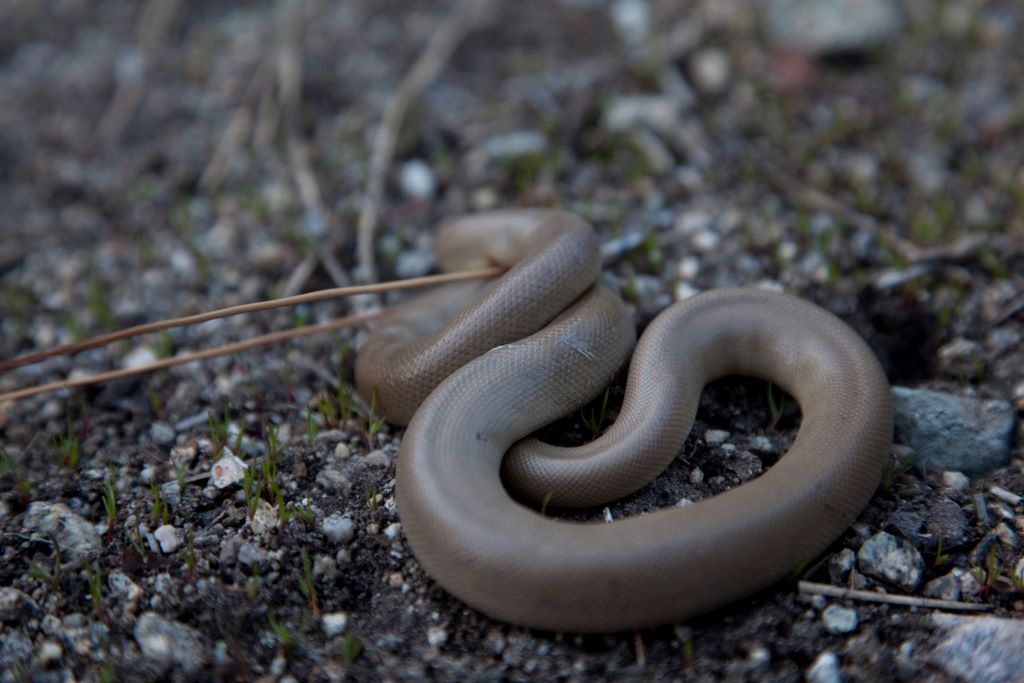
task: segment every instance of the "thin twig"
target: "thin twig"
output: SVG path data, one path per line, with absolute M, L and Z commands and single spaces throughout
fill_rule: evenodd
M 925 608 L 958 611 L 987 611 L 992 609 L 992 605 L 971 603 L 956 601 L 922 598 L 914 596 L 895 595 L 863 590 L 849 589 L 813 582 L 801 581 L 796 585 L 801 593 L 823 595 L 836 598 L 891 604 Z
M 81 341 L 19 356 L 0 362 L 0 372 L 38 362 L 53 356 L 70 354 L 104 345 L 127 338 L 181 326 L 197 324 L 215 319 L 352 295 L 422 287 L 466 280 L 492 277 L 503 272 L 499 266 L 479 269 L 381 283 L 319 290 L 293 296 L 238 305 L 193 315 L 148 323 L 120 330 Z
M 240 352 L 261 346 L 278 343 L 292 339 L 329 332 L 363 323 L 378 318 L 381 312 L 349 316 L 326 323 L 266 334 L 238 342 L 196 352 L 182 354 L 132 368 L 127 368 L 33 386 L 0 394 L 0 403 L 9 400 L 13 401 L 46 392 L 101 383 L 152 372 L 174 366 Z
M 357 226 L 357 250 L 361 279 L 372 282 L 377 276 L 373 240 L 383 198 L 386 175 L 391 164 L 403 119 L 411 103 L 438 75 L 464 37 L 489 9 L 488 4 L 475 0 L 460 0 L 434 34 L 410 70 L 402 79 L 386 103 L 373 145 L 366 191 L 362 199 Z

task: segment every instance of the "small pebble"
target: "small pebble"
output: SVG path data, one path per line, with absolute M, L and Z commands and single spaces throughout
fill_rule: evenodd
M 693 54 L 689 61 L 690 72 L 698 89 L 710 95 L 716 95 L 722 93 L 729 85 L 731 68 L 729 54 L 723 49 L 716 47 L 707 47 L 700 49 Z
M 712 429 L 705 432 L 704 437 L 705 442 L 710 445 L 718 445 L 723 443 L 729 439 L 730 435 L 728 431 Z
M 401 165 L 399 183 L 401 189 L 405 195 L 413 199 L 425 200 L 433 197 L 436 191 L 436 180 L 431 166 L 421 159 L 412 159 Z
M 857 554 L 859 568 L 864 574 L 898 586 L 909 592 L 915 591 L 920 582 L 924 567 L 924 561 L 919 552 L 912 545 L 886 532 L 881 532 L 874 535 L 864 542 Z
M 446 643 L 448 638 L 448 634 L 444 628 L 440 626 L 434 626 L 427 629 L 427 642 L 432 647 L 438 647 Z
M 828 652 L 824 652 L 817 657 L 812 665 L 806 670 L 806 678 L 809 683 L 841 683 L 842 679 L 838 657 L 834 653 Z
M 934 579 L 925 584 L 922 592 L 925 597 L 945 600 L 956 601 L 960 600 L 961 594 L 960 579 L 951 572 L 943 576 Z
M 233 454 L 231 450 L 224 446 L 221 452 L 221 456 L 213 465 L 211 469 L 211 480 L 214 486 L 219 489 L 223 489 L 242 480 L 247 464 Z
M 383 532 L 386 537 L 393 540 L 399 537 L 400 532 L 401 528 L 401 523 L 396 522 L 387 526 Z
M 845 584 L 849 576 L 855 565 L 856 557 L 853 551 L 848 548 L 843 548 L 829 559 L 828 569 L 831 582 L 835 585 L 840 585 Z
M 179 546 L 181 541 L 179 533 L 177 529 L 172 525 L 166 524 L 159 527 L 153 534 L 160 546 L 161 551 L 165 554 L 173 553 Z
M 170 425 L 164 422 L 154 422 L 150 427 L 149 434 L 154 443 L 159 446 L 168 446 L 174 443 L 176 435 L 174 428 Z
M 322 627 L 325 634 L 329 639 L 341 635 L 345 632 L 347 626 L 348 616 L 346 612 L 323 613 L 322 620 Z
M 344 544 L 350 542 L 353 538 L 355 534 L 354 525 L 350 517 L 335 513 L 330 515 L 323 520 L 321 528 L 328 539 L 338 544 Z
M 838 605 L 834 604 L 826 608 L 821 615 L 823 624 L 828 632 L 835 635 L 847 634 L 851 633 L 857 629 L 858 623 L 858 618 L 856 610 Z
M 374 450 L 363 457 L 361 462 L 365 465 L 371 467 L 388 467 L 391 463 L 391 457 L 383 450 Z
M 962 491 L 967 489 L 970 484 L 970 479 L 964 473 L 957 471 L 952 471 L 948 470 L 942 472 L 941 478 L 944 485 L 952 491 Z

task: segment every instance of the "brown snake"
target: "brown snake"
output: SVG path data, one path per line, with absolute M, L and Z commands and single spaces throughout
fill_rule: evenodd
M 858 516 L 878 485 L 891 442 L 892 420 L 887 380 L 869 347 L 847 326 L 827 311 L 791 296 L 757 289 L 715 289 L 666 308 L 648 327 L 633 352 L 623 406 L 614 424 L 598 440 L 575 449 L 557 448 L 524 438 L 601 392 L 634 346 L 634 326 L 620 298 L 595 283 L 601 265 L 595 232 L 574 214 L 545 210 L 511 210 L 467 216 L 445 225 L 438 237 L 439 262 L 444 270 L 498 264 L 511 269 L 489 285 L 458 285 L 412 300 L 384 318 L 367 339 L 356 362 L 357 384 L 365 397 L 376 393 L 381 413 L 394 423 L 409 423 L 398 458 L 396 497 L 406 537 L 422 566 L 439 584 L 466 603 L 495 618 L 530 627 L 578 632 L 609 632 L 677 621 L 718 607 L 770 585 L 822 552 Z M 727 374 L 772 380 L 796 398 L 802 410 L 802 423 L 791 449 L 761 477 L 727 492 L 691 505 L 604 523 L 578 524 L 545 517 L 509 496 L 506 485 L 523 500 L 572 507 L 599 505 L 633 492 L 657 476 L 678 453 L 693 423 L 703 385 Z

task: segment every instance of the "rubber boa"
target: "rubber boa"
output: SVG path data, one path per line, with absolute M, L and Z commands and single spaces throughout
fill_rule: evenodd
M 621 298 L 595 283 L 600 269 L 598 237 L 585 221 L 566 212 L 534 209 L 498 211 L 461 217 L 441 227 L 437 241 L 440 266 L 446 270 L 500 264 L 510 269 L 490 284 L 451 286 L 396 307 L 368 336 L 356 360 L 357 386 L 364 396 L 376 395 L 380 413 L 395 424 L 408 424 L 397 459 L 396 502 L 408 544 L 427 573 L 461 601 L 496 619 L 539 629 L 576 632 L 612 632 L 678 621 L 718 608 L 778 581 L 825 550 L 856 518 L 878 486 L 891 446 L 892 416 L 887 379 L 870 349 L 844 322 L 816 305 L 785 294 L 753 288 L 712 290 L 671 305 L 649 325 L 634 349 L 634 325 Z M 803 418 L 792 448 L 757 479 L 688 507 L 668 509 L 605 523 L 576 524 L 539 514 L 536 503 L 577 508 L 604 504 L 645 486 L 677 455 L 693 423 L 702 389 L 709 381 L 730 374 L 773 381 L 798 400 Z M 556 448 L 528 438 L 535 430 L 579 408 L 604 388 L 632 351 L 625 396 L 617 421 L 597 440 L 577 448 Z

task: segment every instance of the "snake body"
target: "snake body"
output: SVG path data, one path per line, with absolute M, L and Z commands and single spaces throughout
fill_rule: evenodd
M 535 628 L 577 632 L 609 632 L 668 623 L 712 610 L 774 583 L 823 551 L 858 516 L 878 485 L 891 442 L 892 420 L 887 380 L 869 347 L 837 317 L 812 304 L 784 294 L 754 289 L 723 289 L 700 294 L 669 307 L 650 324 L 633 352 L 623 405 L 615 423 L 596 441 L 576 449 L 555 448 L 525 437 L 583 404 L 603 389 L 634 346 L 634 326 L 620 298 L 594 283 L 601 263 L 593 229 L 576 216 L 552 210 L 492 212 L 458 219 L 443 228 L 437 240 L 442 268 L 506 265 L 510 271 L 487 286 L 457 286 L 401 306 L 373 331 L 357 358 L 357 383 L 364 396 L 377 395 L 382 414 L 399 424 L 410 420 L 397 461 L 396 499 L 406 537 L 421 565 L 440 585 L 466 603 L 495 618 Z M 798 400 L 803 420 L 791 449 L 762 476 L 723 494 L 693 504 L 607 523 L 579 524 L 549 518 L 511 497 L 506 486 L 522 500 L 571 507 L 599 505 L 635 491 L 656 476 L 677 454 L 693 423 L 703 385 L 727 374 L 772 380 Z

